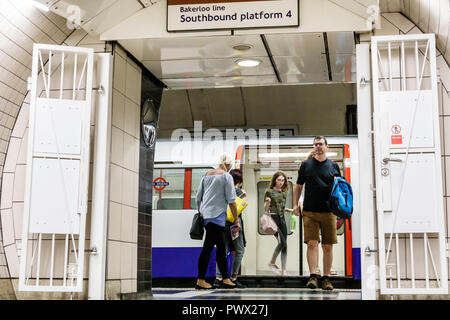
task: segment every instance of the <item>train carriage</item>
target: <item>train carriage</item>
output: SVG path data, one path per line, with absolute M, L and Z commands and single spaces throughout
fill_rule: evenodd
M 277 241 L 273 236 L 264 234 L 259 224 L 259 218 L 263 212 L 264 193 L 274 172 L 280 169 L 286 173 L 290 187 L 286 207 L 292 207 L 292 194 L 300 165 L 312 150 L 312 137 L 294 137 L 274 140 L 243 139 L 217 140 L 212 139 L 175 141 L 167 140 L 158 140 L 156 144 L 153 178 L 152 221 L 152 275 L 154 279 L 163 278 L 195 278 L 197 274 L 197 264 L 203 241 L 189 239 L 189 231 L 193 215 L 197 212 L 195 198 L 199 183 L 203 175 L 211 169 L 216 167 L 219 155 L 225 152 L 233 154 L 236 160 L 234 166 L 242 171 L 244 182 L 243 187 L 247 193 L 248 206 L 243 213 L 246 243 L 246 248 L 240 271 L 241 276 L 263 277 L 273 275 L 268 264 Z M 342 176 L 352 184 L 354 195 L 354 211 L 351 223 L 359 225 L 359 180 L 357 168 L 358 156 L 357 137 L 346 136 L 344 137 L 327 137 L 329 147 L 327 157 L 338 163 Z M 334 246 L 332 271 L 333 275 L 360 280 L 360 240 L 358 228 L 351 228 L 351 224 L 346 220 L 338 230 L 338 244 Z M 306 257 L 306 246 L 303 242 L 303 231 L 301 218 L 295 217 L 297 221 L 295 229 L 290 231 L 288 237 L 288 257 L 287 262 L 288 276 L 308 276 L 309 272 Z M 215 277 L 215 251 L 213 251 L 208 268 L 207 277 Z M 319 265 L 322 270 L 322 254 L 320 249 Z M 291 218 L 289 213 L 285 215 L 288 223 Z M 232 254 L 228 258 L 231 263 Z

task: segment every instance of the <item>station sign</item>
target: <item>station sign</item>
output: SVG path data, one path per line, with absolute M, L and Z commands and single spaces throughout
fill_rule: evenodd
M 260 28 L 275 27 L 293 27 L 299 25 L 299 0 L 167 0 L 167 32 L 180 31 L 193 31 L 225 29 Z

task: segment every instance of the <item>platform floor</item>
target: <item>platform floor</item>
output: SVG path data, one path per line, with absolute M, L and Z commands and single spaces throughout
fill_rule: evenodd
M 335 289 L 331 291 L 325 291 L 321 289 L 293 288 L 285 288 L 281 289 L 275 288 L 258 288 L 236 289 L 228 290 L 224 289 L 206 290 L 194 290 L 191 288 L 153 288 L 152 292 L 154 300 L 361 300 L 361 290 L 355 289 Z

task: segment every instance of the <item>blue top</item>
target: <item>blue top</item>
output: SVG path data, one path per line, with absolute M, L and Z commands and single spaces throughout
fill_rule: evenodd
M 196 198 L 197 207 L 203 216 L 205 225 L 210 222 L 212 222 L 220 226 L 225 226 L 227 206 L 235 202 L 236 194 L 233 179 L 229 173 L 205 176 L 204 176 L 200 183 Z

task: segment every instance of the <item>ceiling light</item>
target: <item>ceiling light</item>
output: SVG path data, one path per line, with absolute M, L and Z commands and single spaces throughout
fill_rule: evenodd
M 273 158 L 292 157 L 306 157 L 311 153 L 307 152 L 305 153 L 262 153 L 258 154 L 259 157 L 264 158 Z M 337 152 L 328 152 L 326 153 L 328 157 L 333 157 L 337 156 Z
M 236 44 L 238 45 L 234 45 L 232 48 L 239 51 L 246 51 L 251 49 L 252 47 L 252 45 L 246 44 Z
M 48 12 L 49 10 L 49 8 L 43 4 L 35 0 L 22 0 L 23 2 L 35 7 L 43 11 Z
M 253 67 L 258 66 L 261 62 L 260 60 L 254 59 L 239 59 L 241 60 L 237 60 L 236 63 L 237 64 L 242 67 Z

